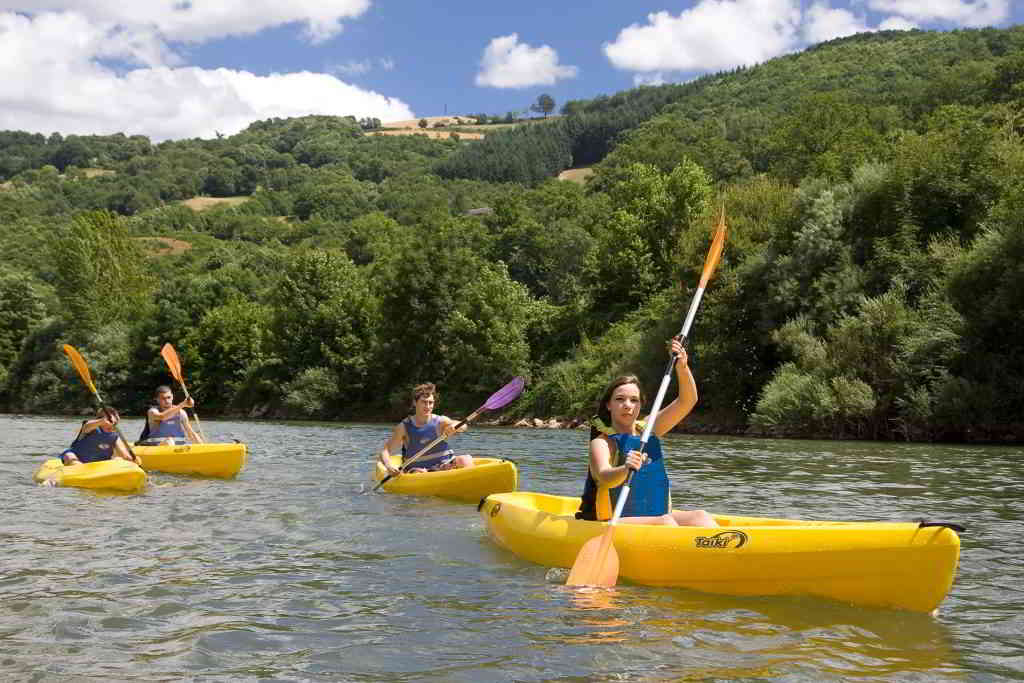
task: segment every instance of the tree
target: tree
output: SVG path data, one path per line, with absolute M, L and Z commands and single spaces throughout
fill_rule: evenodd
M 0 276 L 0 388 L 5 383 L 9 368 L 18 355 L 24 340 L 35 327 L 39 325 L 45 315 L 45 306 L 37 285 L 23 273 L 6 273 Z
M 425 129 L 427 128 L 429 124 L 426 118 L 421 118 L 418 123 L 418 127 Z
M 445 387 L 446 405 L 467 404 L 506 382 L 508 377 L 526 370 L 531 356 L 526 332 L 539 313 L 537 304 L 523 285 L 510 279 L 505 264 L 488 262 L 480 254 L 479 246 L 465 241 L 465 227 L 453 223 L 423 227 L 413 248 L 388 255 L 389 264 L 379 264 L 375 279 L 381 293 L 381 365 L 390 370 L 385 385 L 404 398 L 405 388 L 419 381 L 434 381 Z
M 546 119 L 548 114 L 554 110 L 555 106 L 555 101 L 550 95 L 545 93 L 540 95 L 535 103 L 531 105 L 530 110 L 538 113 L 542 113 Z
M 317 367 L 328 367 L 335 372 L 335 394 L 343 387 L 348 391 L 356 392 L 368 388 L 368 379 L 373 369 L 377 320 L 377 300 L 370 291 L 365 275 L 345 255 L 323 250 L 312 250 L 299 253 L 286 262 L 282 276 L 270 297 L 273 308 L 270 347 L 283 362 L 289 377 Z
M 94 329 L 116 320 L 136 320 L 150 301 L 153 282 L 147 273 L 141 250 L 128 235 L 123 222 L 106 210 L 81 213 L 54 241 L 53 259 L 56 270 L 56 291 L 74 331 Z

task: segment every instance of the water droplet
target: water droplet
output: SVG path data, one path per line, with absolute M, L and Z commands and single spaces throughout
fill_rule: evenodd
M 565 584 L 569 575 L 569 569 L 560 567 L 556 567 L 548 570 L 545 575 L 545 582 L 553 584 Z

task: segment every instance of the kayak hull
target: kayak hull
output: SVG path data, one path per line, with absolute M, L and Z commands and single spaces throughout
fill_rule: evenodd
M 925 612 L 935 610 L 952 586 L 959 558 L 960 538 L 946 526 L 921 527 L 917 522 L 833 522 L 713 515 L 720 525 L 718 529 L 619 524 L 613 530 L 613 541 L 620 560 L 619 577 L 641 585 L 679 587 L 719 594 L 743 596 L 802 595 L 822 597 L 853 604 Z M 571 567 L 584 542 L 607 531 L 609 524 L 574 519 L 581 499 L 524 492 L 492 495 L 482 502 L 479 511 L 491 537 L 500 545 L 524 559 L 546 566 Z
M 231 478 L 236 476 L 247 460 L 247 446 L 241 443 L 204 443 L 195 444 L 148 446 L 133 446 L 132 450 L 140 458 L 143 469 L 149 471 L 222 478 Z
M 53 458 L 45 460 L 32 477 L 38 483 L 52 482 L 55 486 L 89 489 L 100 489 L 127 492 L 137 492 L 144 488 L 147 477 L 145 472 L 136 464 L 117 458 L 95 462 L 67 465 L 63 465 L 60 459 Z
M 464 502 L 477 503 L 489 494 L 515 491 L 518 480 L 517 466 L 511 461 L 507 459 L 479 457 L 475 457 L 473 467 L 432 472 L 408 473 L 394 477 L 381 487 L 382 491 L 413 495 L 432 496 Z M 378 483 L 388 476 L 388 472 L 378 461 L 375 466 L 374 481 Z M 392 466 L 399 467 L 401 463 L 401 456 L 392 456 Z

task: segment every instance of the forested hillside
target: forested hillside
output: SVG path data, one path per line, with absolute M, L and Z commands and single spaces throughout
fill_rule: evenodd
M 204 414 L 323 418 L 396 418 L 412 383 L 430 380 L 442 386 L 441 413 L 471 409 L 516 373 L 530 378 L 529 390 L 511 409 L 526 416 L 586 416 L 608 378 L 628 369 L 655 381 L 664 364 L 664 340 L 678 329 L 699 276 L 715 213 L 724 206 L 731 231 L 725 255 L 693 328 L 690 349 L 702 401 L 690 426 L 812 436 L 897 439 L 1020 440 L 1024 430 L 1024 29 L 877 33 L 837 40 L 747 69 L 566 104 L 560 117 L 487 135 L 483 141 L 375 135 L 350 116 L 259 121 L 235 136 L 154 143 L 145 137 L 0 134 L 0 403 L 11 412 L 78 412 L 89 399 L 59 348 L 71 342 L 84 353 L 109 402 L 138 415 L 155 385 L 169 379 L 158 349 L 168 340 L 177 347 Z M 554 179 L 564 168 L 594 164 L 594 174 L 584 186 Z M 198 196 L 233 199 L 198 211 L 182 202 Z

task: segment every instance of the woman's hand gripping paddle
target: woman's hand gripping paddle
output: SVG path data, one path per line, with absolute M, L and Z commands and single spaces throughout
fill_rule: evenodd
M 88 365 L 80 353 L 72 346 L 68 344 L 64 344 L 62 348 L 70 360 L 73 366 L 108 418 L 112 420 L 113 411 L 105 404 L 100 395 L 91 378 L 91 374 Z M 134 453 L 128 441 L 121 432 L 120 428 L 114 423 L 115 429 L 120 439 L 124 444 L 129 454 L 135 463 L 141 465 L 141 461 Z
M 462 427 L 474 419 L 484 411 L 500 409 L 518 397 L 523 390 L 526 381 L 521 377 L 516 377 L 489 397 L 485 403 L 455 426 L 453 431 L 457 431 Z M 435 446 L 447 437 L 440 435 L 402 464 L 399 474 L 406 472 L 412 464 L 426 454 Z M 376 491 L 394 477 L 399 475 L 389 474 L 374 487 L 371 492 Z
M 630 491 L 630 483 L 635 470 L 630 469 L 620 490 L 615 509 L 606 531 L 583 544 L 570 571 L 566 584 L 570 586 L 585 586 L 612 587 L 618 582 L 619 558 L 613 542 L 614 529 L 620 518 Z M 707 256 L 699 285 L 695 293 L 679 336 L 681 341 L 685 342 L 695 314 L 709 280 L 720 258 L 724 245 L 727 230 L 723 208 L 718 221 L 715 234 Z M 641 454 L 645 450 L 671 379 L 671 371 L 677 359 L 674 353 L 670 359 L 642 435 Z
M 172 375 L 179 383 L 187 399 L 191 398 L 184 382 L 183 377 L 180 360 L 176 351 L 172 345 L 168 341 L 161 349 L 160 354 L 164 359 Z M 203 433 L 198 415 L 193 407 L 193 415 L 196 421 L 196 425 L 202 442 L 207 442 Z

